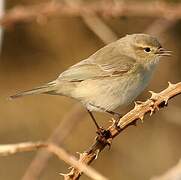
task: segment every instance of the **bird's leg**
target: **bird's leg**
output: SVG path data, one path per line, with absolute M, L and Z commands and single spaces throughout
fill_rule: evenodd
M 87 110 L 89 114 L 95 125 L 98 131 L 101 129 L 102 129 L 98 124 L 96 120 L 91 111 Z
M 90 113 L 91 118 L 96 126 L 97 130 L 97 134 L 98 134 L 97 140 L 102 142 L 108 145 L 109 146 L 111 146 L 109 139 L 111 135 L 109 131 L 104 129 L 105 128 L 100 127 L 97 122 L 91 111 L 88 110 L 89 115 Z

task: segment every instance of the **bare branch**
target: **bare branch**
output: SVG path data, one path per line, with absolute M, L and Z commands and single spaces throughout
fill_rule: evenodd
M 107 26 L 109 25 L 106 25 L 102 19 L 96 15 L 85 15 L 84 14 L 83 19 L 85 23 L 105 44 L 108 44 L 112 42 L 117 40 L 118 38 L 118 36 L 112 31 L 114 30 L 110 30 L 112 29 Z
M 4 145 L 0 145 L 0 156 L 6 156 L 11 155 L 22 152 L 31 151 L 37 150 L 38 148 L 47 147 L 47 144 L 45 144 L 40 142 L 34 143 L 30 142 L 26 142 L 24 143 L 14 144 Z
M 118 39 L 117 35 L 113 32 L 113 31 L 98 15 L 94 14 L 95 15 L 90 15 L 82 14 L 82 16 L 81 16 L 84 22 L 91 31 L 95 33 L 94 34 L 98 36 L 100 40 L 106 44 L 110 43 Z M 80 0 L 81 1 L 68 0 L 64 0 L 68 5 L 73 6 L 77 6 L 77 4 L 81 5 L 82 1 Z
M 46 149 L 54 154 L 60 159 L 64 161 L 73 167 L 77 169 L 81 172 L 84 172 L 86 175 L 95 180 L 108 180 L 92 168 L 79 161 L 74 157 L 70 155 L 63 149 L 54 144 L 50 143 L 36 142 L 38 143 L 27 142 L 25 143 L 14 144 L 4 145 L 0 145 L 0 156 L 5 156 L 15 154 L 20 152 L 31 151 L 36 150 L 40 148 L 46 148 Z M 66 175 L 62 175 L 65 177 L 66 177 Z
M 74 129 L 75 131 L 75 127 L 78 127 L 78 124 L 82 121 L 86 114 L 86 113 L 80 105 L 78 104 L 79 105 L 75 105 L 62 119 L 59 125 L 48 139 L 49 144 L 50 143 L 53 143 L 57 145 L 60 145 L 64 143 L 64 141 L 69 134 L 70 136 L 70 132 Z M 47 165 L 48 160 L 52 157 L 52 153 L 49 151 L 44 150 L 46 149 L 40 149 L 28 168 L 22 179 L 25 180 L 34 180 L 39 179 L 39 177 L 41 173 L 45 168 Z
M 177 180 L 181 179 L 181 160 L 179 160 L 178 164 L 173 167 L 167 171 L 167 172 L 160 176 L 151 178 L 151 180 Z
M 151 92 L 152 96 L 146 101 L 140 104 L 135 103 L 135 105 L 134 109 L 129 112 L 120 119 L 117 126 L 116 127 L 114 123 L 109 127 L 108 127 L 106 131 L 106 135 L 103 139 L 98 136 L 95 143 L 90 147 L 88 151 L 84 152 L 80 157 L 79 161 L 88 164 L 90 164 L 97 156 L 107 145 L 107 142 L 112 142 L 112 139 L 118 135 L 126 128 L 130 125 L 135 124 L 138 119 L 139 121 L 139 118 L 142 122 L 145 115 L 145 114 L 150 113 L 150 116 L 154 113 L 156 109 L 158 109 L 167 105 L 169 99 L 179 94 L 181 94 L 181 82 L 174 84 L 169 83 L 169 85 L 166 89 L 159 93 L 157 93 Z M 72 180 L 80 179 L 78 178 L 81 176 L 81 172 L 78 169 L 73 168 L 70 173 L 72 175 L 67 179 Z
M 158 36 L 162 36 L 163 33 L 171 27 L 174 26 L 175 23 L 176 25 L 177 19 L 164 19 L 158 18 L 160 19 L 157 19 L 150 25 L 149 26 L 144 32 L 148 34 L 151 34 L 157 37 Z M 162 38 L 162 43 L 164 40 L 164 38 Z
M 18 6 L 12 9 L 0 20 L 0 24 L 4 26 L 12 25 L 16 23 L 25 22 L 35 21 L 40 22 L 45 22 L 46 19 L 51 17 L 66 16 L 87 16 L 98 15 L 112 17 L 124 16 L 131 17 L 140 17 L 140 16 L 156 18 L 175 19 L 181 19 L 181 3 L 173 4 L 169 4 L 163 1 L 159 2 L 137 2 L 133 3 L 125 2 L 121 2 L 113 3 L 111 0 L 109 3 L 104 1 L 94 3 L 70 4 L 61 3 L 54 1 L 52 1 L 47 3 L 25 7 L 23 6 Z

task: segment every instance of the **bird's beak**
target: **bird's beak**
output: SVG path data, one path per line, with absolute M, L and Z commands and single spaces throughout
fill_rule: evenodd
M 163 48 L 159 48 L 157 52 L 155 53 L 158 54 L 160 56 L 171 56 L 172 54 L 171 55 L 172 51 L 167 50 Z

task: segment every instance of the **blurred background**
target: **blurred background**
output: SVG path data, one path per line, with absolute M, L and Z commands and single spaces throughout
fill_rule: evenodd
M 181 81 L 181 22 L 179 17 L 177 20 L 170 18 L 160 18 L 152 16 L 136 16 L 92 17 L 93 18 L 98 18 L 98 25 L 96 20 L 86 16 L 65 16 L 53 17 L 47 20 L 42 17 L 41 22 L 35 20 L 27 21 L 20 21 L 17 23 L 4 24 L 3 35 L 1 38 L 2 44 L 0 58 L 0 80 L 1 84 L 0 93 L 0 144 L 5 144 L 32 141 L 47 140 L 61 123 L 67 119 L 62 129 L 60 128 L 56 133 L 55 142 L 59 139 L 66 128 L 72 128 L 61 144 L 69 153 L 78 157 L 77 152 L 83 152 L 93 143 L 95 135 L 95 128 L 84 108 L 74 100 L 66 97 L 62 97 L 45 95 L 31 96 L 11 101 L 6 98 L 11 95 L 23 90 L 27 90 L 53 80 L 63 71 L 70 66 L 79 61 L 86 58 L 100 48 L 113 39 L 122 37 L 126 34 L 148 32 L 158 37 L 165 48 L 173 51 L 172 57 L 164 57 L 161 62 L 149 86 L 138 99 L 145 100 L 150 96 L 147 90 L 152 90 L 158 92 L 167 87 L 168 81 L 175 83 Z M 107 177 L 112 180 L 122 179 L 127 180 L 146 180 L 163 173 L 176 164 L 181 156 L 181 95 L 169 101 L 169 106 L 150 117 L 146 116 L 144 123 L 138 122 L 137 127 L 130 127 L 127 129 L 114 140 L 110 150 L 106 149 L 92 165 L 94 168 Z M 22 178 L 35 156 L 37 152 L 29 152 L 6 157 L 0 157 L 0 180 L 18 180 Z M 46 167 L 42 171 L 38 179 L 44 180 L 48 180 L 52 179 L 57 180 L 63 178 L 58 174 L 68 172 L 68 165 L 53 156 L 48 162 Z M 6 0 L 5 10 L 10 10 L 20 5 L 26 8 L 48 2 L 41 0 L 37 1 L 33 0 Z M 106 127 L 111 124 L 107 121 L 111 118 L 105 114 L 95 113 L 96 117 L 101 125 Z M 103 39 L 96 33 L 94 28 L 102 28 L 103 24 L 107 27 L 102 29 Z M 129 1 L 129 3 L 153 3 L 153 1 Z M 171 1 L 165 1 L 170 4 L 175 3 L 179 6 L 181 1 Z M 77 111 L 77 113 L 70 118 L 66 116 Z M 127 112 L 132 106 L 131 106 L 121 112 Z M 84 174 L 81 179 L 88 179 Z M 90 3 L 98 1 L 89 1 Z

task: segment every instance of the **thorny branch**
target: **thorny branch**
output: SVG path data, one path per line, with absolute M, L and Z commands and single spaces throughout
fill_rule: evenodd
M 95 180 L 107 180 L 107 178 L 106 178 L 100 174 L 95 170 L 92 168 L 79 161 L 74 157 L 68 154 L 65 150 L 58 146 L 54 144 L 50 143 L 39 142 L 35 143 L 30 142 L 26 142 L 24 143 L 14 144 L 4 145 L 0 145 L 0 156 L 5 156 L 10 155 L 21 152 L 31 151 L 36 150 L 40 148 L 44 148 L 58 157 L 59 159 L 64 161 L 70 165 L 74 167 L 75 167 L 81 171 L 83 171 L 86 175 Z
M 78 160 L 70 155 L 63 149 L 54 144 L 50 143 L 44 143 L 40 142 L 36 143 L 24 143 L 5 145 L 0 145 L 0 155 L 5 156 L 13 154 L 20 152 L 30 151 L 35 150 L 40 148 L 44 148 L 53 153 L 60 159 L 71 165 L 72 169 L 70 173 L 66 174 L 62 174 L 65 180 L 75 180 L 79 178 L 83 172 L 90 177 L 95 180 L 106 180 L 106 178 L 90 167 L 85 164 L 89 165 L 92 161 L 96 159 L 101 151 L 108 145 L 108 142 L 112 142 L 113 138 L 120 134 L 122 131 L 130 125 L 135 124 L 137 120 L 143 121 L 145 114 L 150 113 L 150 117 L 156 110 L 158 110 L 168 104 L 168 100 L 172 98 L 177 95 L 181 94 L 181 82 L 175 84 L 169 83 L 169 87 L 159 93 L 155 93 L 151 91 L 150 92 L 152 95 L 147 101 L 139 103 L 139 104 L 135 102 L 135 106 L 133 110 L 130 111 L 120 119 L 117 125 L 113 122 L 112 125 L 105 130 L 105 136 L 97 136 L 96 141 L 89 149 L 89 150 L 81 154 L 79 160 Z
M 70 16 L 68 17 L 77 16 L 89 16 L 98 15 L 108 17 L 116 17 L 120 16 L 125 17 L 123 16 L 130 17 L 150 17 L 155 18 L 176 19 L 181 19 L 181 4 L 179 3 L 173 4 L 169 4 L 165 2 L 139 2 L 131 3 L 122 1 L 120 2 L 108 1 L 104 1 L 93 3 L 71 3 L 71 4 L 56 2 L 58 1 L 53 1 L 37 5 L 27 6 L 26 7 L 22 6 L 18 6 L 14 8 L 9 10 L 0 21 L 1 26 L 9 26 L 18 23 L 23 22 L 27 22 L 36 20 L 37 22 L 42 23 L 46 22 L 47 18 L 53 17 L 64 16 Z
M 135 124 L 137 120 L 139 120 L 140 119 L 143 123 L 143 119 L 145 115 L 145 114 L 150 113 L 150 117 L 156 110 L 158 110 L 168 104 L 168 100 L 179 94 L 181 94 L 181 82 L 174 84 L 169 83 L 169 87 L 159 93 L 155 93 L 151 91 L 150 91 L 152 95 L 148 100 L 139 104 L 135 102 L 135 106 L 134 109 L 129 112 L 120 119 L 117 126 L 115 126 L 114 121 L 111 126 L 106 129 L 106 134 L 104 138 L 104 139 L 97 137 L 95 142 L 88 150 L 81 154 L 80 155 L 79 161 L 86 164 L 89 164 L 98 157 L 98 154 L 108 145 L 107 142 L 112 142 L 113 138 L 114 138 L 118 135 L 126 128 L 130 125 Z M 75 168 L 73 168 L 68 174 L 64 175 L 65 179 L 72 180 L 80 179 L 78 178 L 81 176 L 82 172 Z

